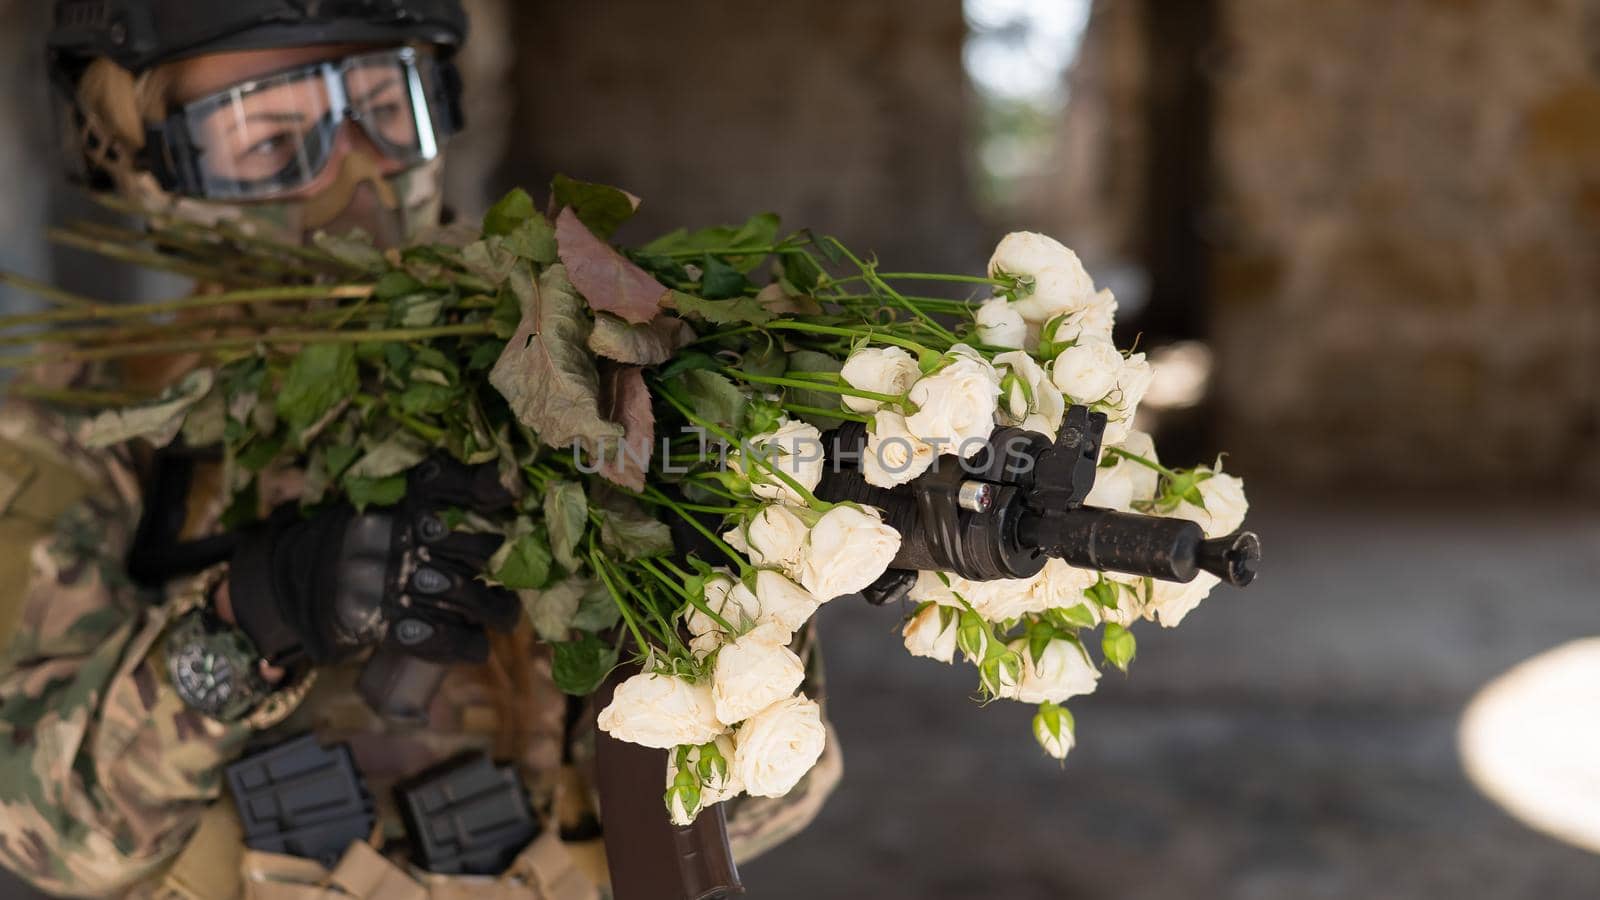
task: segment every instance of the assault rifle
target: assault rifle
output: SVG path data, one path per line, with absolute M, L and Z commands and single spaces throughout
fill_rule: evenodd
M 1204 570 L 1237 587 L 1253 581 L 1260 559 L 1259 539 L 1250 531 L 1208 540 L 1194 521 L 1085 507 L 1097 470 L 1106 417 L 1076 405 L 1068 410 L 1056 441 L 1016 428 L 997 428 L 981 451 L 959 464 L 945 456 L 938 467 L 899 487 L 887 490 L 868 484 L 859 468 L 867 437 L 864 426 L 848 423 L 825 439 L 824 475 L 815 493 L 823 500 L 865 503 L 883 509 L 885 520 L 900 532 L 903 542 L 890 570 L 865 593 L 870 602 L 883 603 L 905 593 L 919 570 L 949 571 L 974 580 L 1031 577 L 1053 556 L 1080 567 L 1188 583 Z M 660 802 L 667 753 L 620 742 L 600 733 L 597 757 L 607 834 L 608 854 L 616 900 L 708 900 L 743 892 L 728 846 L 723 805 L 705 810 L 691 827 L 670 825 Z M 628 672 L 615 674 L 597 701 L 606 699 L 614 685 Z

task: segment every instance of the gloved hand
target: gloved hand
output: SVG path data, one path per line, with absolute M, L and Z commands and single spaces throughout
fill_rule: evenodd
M 478 662 L 488 657 L 486 628 L 509 629 L 522 609 L 515 593 L 478 579 L 503 540 L 499 535 L 451 531 L 441 516 L 451 507 L 490 515 L 510 509 L 513 499 L 498 482 L 494 465 L 469 468 L 446 458 L 429 458 L 407 474 L 407 494 L 397 506 L 362 511 L 343 504 L 304 519 L 292 505 L 278 510 L 268 522 L 242 536 L 230 566 L 229 589 L 235 620 L 267 661 L 279 666 L 305 659 L 318 665 L 333 662 L 382 641 L 412 655 L 435 662 Z

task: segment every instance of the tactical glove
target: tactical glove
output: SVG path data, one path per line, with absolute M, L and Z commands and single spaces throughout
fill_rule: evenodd
M 304 659 L 316 664 L 331 663 L 381 641 L 410 655 L 434 662 L 478 662 L 488 657 L 487 628 L 508 629 L 516 622 L 521 608 L 515 593 L 479 579 L 503 539 L 498 535 L 452 531 L 443 518 L 446 510 L 457 509 L 492 515 L 510 509 L 513 499 L 498 482 L 493 465 L 469 468 L 444 458 L 431 458 L 408 472 L 406 496 L 398 505 L 359 512 L 343 503 L 305 519 L 293 505 L 279 509 L 267 523 L 243 534 L 232 560 L 228 582 L 235 619 L 266 661 L 282 666 Z

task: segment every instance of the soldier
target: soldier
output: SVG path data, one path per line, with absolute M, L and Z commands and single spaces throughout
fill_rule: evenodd
M 402 504 L 361 513 L 341 505 L 307 518 L 294 513 L 301 473 L 287 468 L 261 476 L 261 523 L 231 535 L 222 528 L 221 464 L 207 447 L 156 453 L 130 445 L 95 452 L 78 445 L 61 417 L 39 406 L 11 403 L 0 413 L 0 629 L 7 651 L 0 668 L 0 862 L 51 894 L 203 898 L 344 896 L 447 897 L 491 883 L 423 872 L 374 849 L 404 836 L 388 788 L 467 750 L 513 765 L 544 828 L 483 896 L 584 898 L 604 895 L 610 879 L 596 824 L 592 716 L 553 688 L 547 652 L 535 642 L 514 595 L 477 580 L 498 540 L 449 531 L 440 513 L 448 507 L 493 512 L 508 501 L 491 476 L 436 459 L 411 472 Z M 291 240 L 359 227 L 388 245 L 403 242 L 438 223 L 443 144 L 461 124 L 452 56 L 465 38 L 466 21 L 457 0 L 230 0 L 57 0 L 50 44 L 52 78 L 68 99 L 87 179 L 149 209 L 201 222 L 229 220 Z M 238 817 L 223 792 L 223 769 L 248 751 L 309 730 L 323 744 L 347 742 L 377 809 L 376 838 L 353 844 L 333 865 L 245 850 Z M 729 812 L 734 852 L 747 858 L 806 824 L 838 778 L 834 742 L 806 784 L 782 801 L 750 800 Z M 442 679 L 430 703 L 405 710 L 418 724 L 380 715 L 358 694 L 358 680 L 377 701 L 405 682 L 401 669 Z M 168 385 L 193 360 L 163 360 L 110 372 L 121 387 Z M 664 756 L 648 806 L 663 821 Z

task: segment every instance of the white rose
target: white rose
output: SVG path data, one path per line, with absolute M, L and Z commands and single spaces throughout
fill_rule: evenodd
M 1084 298 L 1078 305 L 1056 311 L 1050 318 L 1056 323 L 1047 336 L 1056 343 L 1065 343 L 1092 339 L 1111 340 L 1117 306 L 1115 298 L 1109 290 L 1102 290 Z
M 1021 314 L 1016 311 L 1008 300 L 1002 297 L 990 299 L 981 304 L 974 316 L 978 336 L 981 343 L 992 347 L 1023 348 L 1027 335 L 1027 326 Z
M 874 414 L 874 426 L 868 437 L 860 462 L 862 474 L 867 483 L 884 488 L 891 488 L 910 481 L 921 475 L 933 464 L 937 455 L 933 448 L 913 435 L 906 427 L 906 418 L 898 412 L 881 410 Z
M 1074 567 L 1060 559 L 1050 558 L 1036 579 L 1033 591 L 1040 597 L 1045 609 L 1069 609 L 1082 603 L 1095 612 L 1095 605 L 1083 593 L 1096 582 L 1099 576 L 1096 571 Z
M 1221 581 L 1218 577 L 1202 570 L 1192 582 L 1183 583 L 1155 580 L 1147 615 L 1157 619 L 1163 627 L 1177 627 L 1186 615 L 1198 606 Z
M 1033 731 L 1036 740 L 1047 753 L 1057 759 L 1065 759 L 1075 743 L 1074 724 L 1070 713 L 1064 708 L 1052 704 L 1041 707 L 1033 720 Z
M 820 433 L 816 427 L 799 420 L 784 420 L 776 430 L 758 435 L 748 441 L 750 452 L 760 454 L 766 465 L 751 461 L 746 465 L 742 449 L 729 455 L 729 464 L 733 469 L 751 479 L 751 493 L 760 498 L 800 503 L 805 500 L 771 470 L 783 471 L 808 491 L 815 488 L 821 477 L 824 465 L 824 451 Z
M 720 735 L 708 745 L 680 746 L 669 751 L 666 772 L 666 781 L 672 821 L 678 825 L 688 825 L 707 807 L 739 795 L 744 791 L 734 770 L 735 745 L 730 735 Z M 687 800 L 683 792 L 673 790 L 682 770 L 687 770 L 690 776 L 698 785 L 698 804 L 692 810 L 685 805 Z
M 880 513 L 874 509 L 840 505 L 827 512 L 812 529 L 797 568 L 798 580 L 819 602 L 826 602 L 838 596 L 859 592 L 874 582 L 888 567 L 900 548 L 901 536 L 894 528 L 882 522 Z
M 728 531 L 723 537 L 736 549 L 749 555 L 752 562 L 758 566 L 771 566 L 789 570 L 796 564 L 809 529 L 801 519 L 786 505 L 776 503 L 765 506 L 746 526 Z
M 1126 479 L 1132 484 L 1132 495 L 1134 500 L 1151 500 L 1155 498 L 1159 485 L 1160 475 L 1158 471 L 1139 462 L 1118 456 L 1118 462 L 1112 469 L 1126 469 Z M 1116 446 L 1120 449 L 1152 463 L 1160 463 L 1151 434 L 1141 431 L 1130 431 Z
M 1066 407 L 1065 399 L 1048 374 L 1031 355 L 1021 351 L 1012 351 L 996 355 L 994 363 L 1004 370 L 999 408 L 1000 420 L 1003 424 L 1014 425 L 1054 438 L 1059 430 Z
M 1109 399 L 1122 413 L 1121 419 L 1131 419 L 1148 391 L 1154 376 L 1153 370 L 1143 353 L 1134 353 L 1122 362 L 1116 374 L 1116 389 Z
M 683 744 L 703 744 L 728 730 L 718 719 L 712 685 L 704 683 L 694 683 L 672 676 L 640 672 L 618 686 L 611 702 L 598 716 L 597 723 L 599 728 L 617 739 L 659 749 L 668 749 Z
M 940 605 L 959 609 L 963 607 L 954 595 L 951 585 L 960 580 L 956 575 L 945 575 L 932 571 L 919 571 L 917 579 L 908 593 L 908 599 L 916 603 L 932 601 Z M 946 584 L 946 579 L 950 580 L 951 584 Z
M 930 604 L 908 620 L 903 628 L 904 643 L 909 653 L 914 656 L 930 658 L 946 663 L 952 662 L 957 645 L 957 627 L 958 617 L 952 610 L 937 604 Z
M 712 630 L 703 634 L 692 636 L 689 642 L 690 655 L 698 662 L 702 662 L 721 647 L 726 637 L 720 630 Z
M 1036 589 L 1041 582 L 1039 576 L 1023 579 L 1000 579 L 985 581 L 952 580 L 954 590 L 966 599 L 980 617 L 989 622 L 998 623 L 1017 618 L 1028 613 L 1041 612 L 1048 608 L 1049 596 Z
M 859 390 L 889 395 L 904 395 L 921 374 L 917 360 L 906 351 L 898 347 L 866 347 L 855 351 L 846 359 L 840 374 L 846 383 Z M 842 400 L 845 406 L 858 413 L 872 413 L 882 405 L 876 401 L 859 397 L 843 396 Z
M 951 452 L 967 458 L 979 452 L 993 429 L 998 400 L 1000 379 L 997 371 L 987 362 L 962 353 L 956 353 L 944 368 L 919 380 L 910 388 L 909 398 L 919 409 L 907 418 L 906 425 L 910 432 L 942 452 Z
M 780 797 L 786 794 L 809 772 L 821 755 L 826 743 L 826 730 L 822 723 L 818 704 L 803 696 L 797 695 L 773 704 L 745 721 L 736 733 L 735 773 L 750 796 Z
M 1068 266 L 1077 263 L 1077 257 L 1072 251 L 1051 237 L 1033 232 L 1014 232 L 1006 234 L 996 247 L 988 264 L 988 274 L 992 279 L 1007 276 L 1030 276 L 1037 272 L 1053 267 Z
M 1051 369 L 1052 382 L 1064 394 L 1075 402 L 1087 405 L 1101 401 L 1118 386 L 1118 380 L 1124 368 L 1124 358 L 1110 341 L 1101 339 L 1084 339 L 1077 344 L 1062 351 L 1053 362 Z
M 1062 315 L 1076 316 L 1081 315 L 1095 304 L 1095 289 L 1091 278 L 1074 256 L 1072 264 L 1044 269 L 1034 274 L 1031 294 L 1015 302 L 1014 307 L 1027 323 L 1040 324 Z
M 809 593 L 779 572 L 767 569 L 757 571 L 755 594 L 759 600 L 760 608 L 759 623 L 776 625 L 786 636 L 791 636 L 807 622 L 819 607 L 818 601 Z
M 706 607 L 720 616 L 736 629 L 741 628 L 744 623 L 757 621 L 761 612 L 761 606 L 755 594 L 741 582 L 737 581 L 730 575 L 719 574 L 708 578 L 705 586 L 704 597 Z M 698 607 L 691 604 L 684 613 L 685 624 L 691 635 L 698 636 L 721 631 L 721 626 Z
M 711 691 L 717 718 L 726 725 L 734 725 L 793 693 L 804 679 L 804 663 L 787 647 L 788 635 L 777 623 L 766 623 L 723 645 L 717 657 Z
M 1007 690 L 1002 696 L 1028 703 L 1062 702 L 1070 697 L 1092 693 L 1096 688 L 1100 673 L 1077 643 L 1066 640 L 1051 640 L 1036 661 L 1025 637 L 1008 645 L 1023 657 L 1023 670 L 1021 679 L 1015 687 Z
M 1076 254 L 1053 239 L 1036 233 L 1015 232 L 1002 239 L 989 263 L 990 277 L 1017 276 L 1033 284 L 1022 289 L 1013 307 L 1027 322 L 1040 323 L 1066 311 L 1082 308 L 1094 294 L 1093 283 Z
M 700 784 L 703 795 L 703 805 L 709 805 L 737 795 L 743 791 L 733 764 L 736 753 L 735 743 L 731 734 L 718 735 L 710 744 L 715 748 L 717 758 L 711 760 L 704 766 L 700 765 L 707 755 L 703 745 L 673 748 L 668 755 L 666 787 L 671 787 L 680 770 L 680 762 L 692 770 Z
M 1207 537 L 1218 537 L 1231 534 L 1242 526 L 1248 510 L 1248 502 L 1245 496 L 1242 479 L 1222 473 L 1217 473 L 1197 485 L 1204 503 L 1203 509 L 1186 502 L 1181 504 L 1175 515 L 1199 523 Z
M 1146 581 L 1142 577 L 1118 573 L 1107 573 L 1106 578 L 1115 589 L 1115 608 L 1095 608 L 1102 622 L 1110 622 L 1127 627 L 1142 618 L 1148 619 L 1152 617 L 1152 609 L 1146 605 Z M 1151 584 L 1156 585 L 1162 584 L 1160 580 L 1152 579 Z M 1092 599 L 1089 606 L 1098 607 Z

